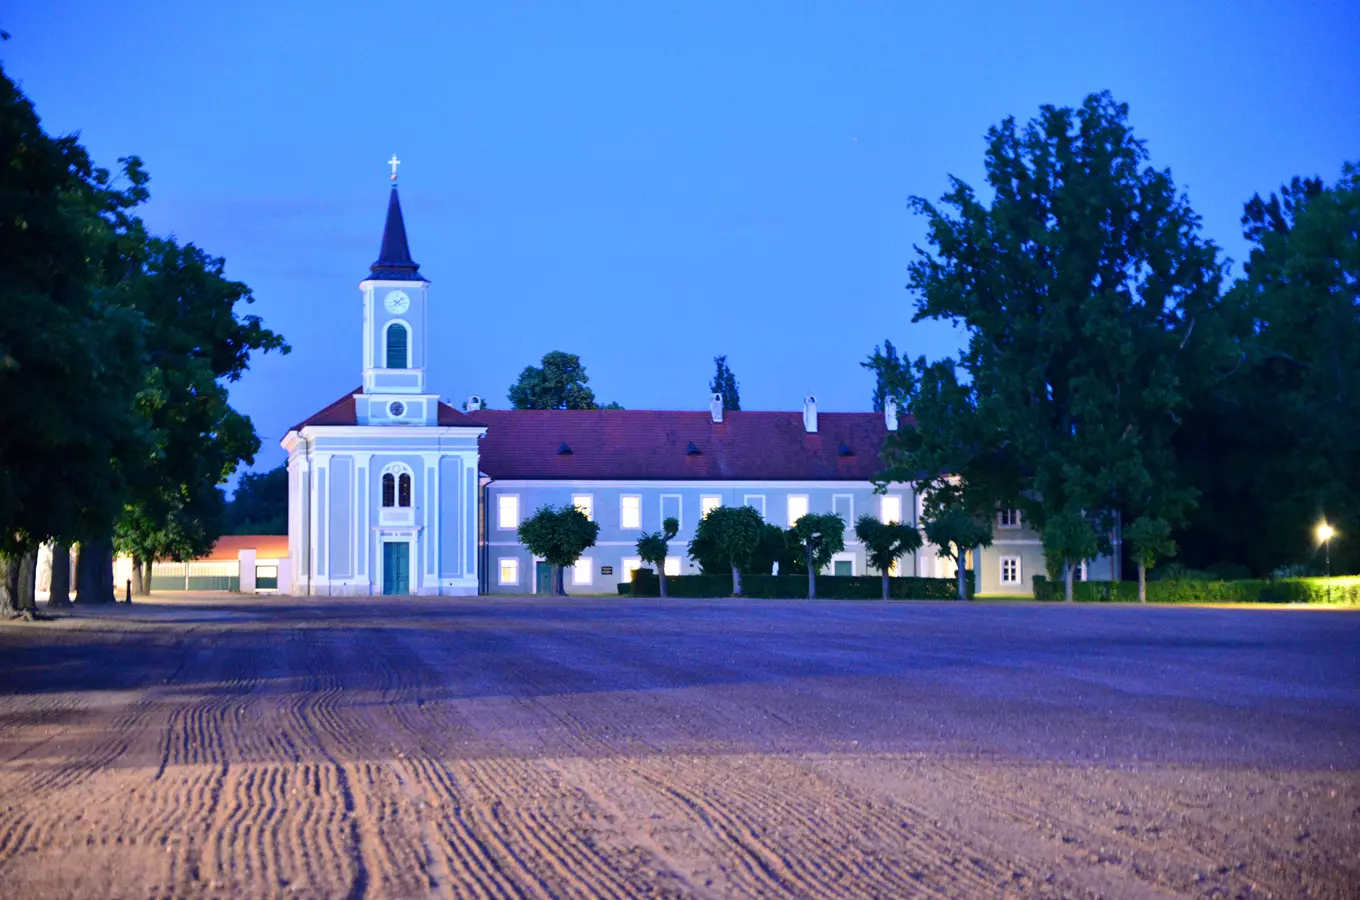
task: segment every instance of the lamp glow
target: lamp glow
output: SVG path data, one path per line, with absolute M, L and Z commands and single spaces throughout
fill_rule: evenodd
M 1318 525 L 1316 531 L 1319 542 L 1324 543 L 1328 542 L 1335 534 L 1334 529 L 1328 524 L 1324 522 Z

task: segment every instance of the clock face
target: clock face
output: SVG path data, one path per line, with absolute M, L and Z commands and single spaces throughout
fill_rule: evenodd
M 407 311 L 410 305 L 410 299 L 407 294 L 402 291 L 399 290 L 388 293 L 385 298 L 385 307 L 389 313 L 400 315 Z

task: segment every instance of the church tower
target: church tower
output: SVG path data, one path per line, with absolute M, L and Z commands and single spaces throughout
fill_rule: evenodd
M 379 255 L 360 285 L 364 308 L 362 393 L 356 395 L 356 417 L 360 425 L 436 425 L 438 417 L 438 395 L 427 393 L 428 339 L 428 280 L 420 274 L 418 264 L 411 259 L 396 181 L 397 159 L 393 157 L 392 185 Z

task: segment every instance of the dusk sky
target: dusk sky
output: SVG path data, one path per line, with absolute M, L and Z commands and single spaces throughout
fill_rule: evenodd
M 54 134 L 77 131 L 100 165 L 137 153 L 152 173 L 148 225 L 225 257 L 229 274 L 253 287 L 256 313 L 292 343 L 292 355 L 259 357 L 231 396 L 255 422 L 264 445 L 256 469 L 284 461 L 278 442 L 289 426 L 359 385 L 361 306 L 357 285 L 378 253 L 392 153 L 401 157 L 400 183 L 412 253 L 431 282 L 432 388 L 455 403 L 476 392 L 500 408 L 517 373 L 552 349 L 581 354 L 599 400 L 636 408 L 704 408 L 715 354 L 728 354 L 746 409 L 796 409 L 809 391 L 829 410 L 869 409 L 872 378 L 857 364 L 886 336 L 910 355 L 952 353 L 958 338 L 942 324 L 913 324 L 905 271 L 924 229 L 906 208 L 909 195 L 940 196 L 951 173 L 981 186 L 985 130 L 1009 114 L 1027 120 L 1044 104 L 1077 105 L 1087 93 L 1107 89 L 1129 106 L 1133 126 L 1203 218 L 1204 232 L 1238 262 L 1246 255 L 1238 222 L 1243 201 L 1299 174 L 1335 179 L 1343 161 L 1360 159 L 1360 5 L 1353 2 L 1089 3 L 815 3 L 72 3 L 7 3 L 0 56 Z

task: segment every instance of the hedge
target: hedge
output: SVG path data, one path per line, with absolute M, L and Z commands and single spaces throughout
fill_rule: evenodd
M 742 575 L 743 597 L 759 599 L 799 599 L 807 597 L 807 575 L 752 575 Z M 668 596 L 678 598 L 717 598 L 733 596 L 733 580 L 729 574 L 700 574 L 666 577 Z M 818 599 L 882 599 L 881 576 L 827 576 L 818 576 L 816 582 Z M 889 580 L 889 595 L 891 599 L 957 599 L 957 581 L 951 578 L 894 577 Z M 625 591 L 623 584 L 619 586 L 620 592 L 642 597 L 659 597 L 659 580 L 652 569 L 639 569 L 634 572 L 631 590 Z M 968 581 L 970 594 L 972 590 L 972 573 L 968 572 Z
M 1338 577 L 1334 578 L 1301 578 L 1272 580 L 1248 579 L 1229 581 L 1177 580 L 1151 581 L 1147 582 L 1147 598 L 1149 603 L 1269 603 L 1360 604 L 1360 577 Z M 1074 601 L 1079 602 L 1138 602 L 1138 586 L 1136 582 L 1123 581 L 1119 582 L 1078 582 L 1074 584 Z M 1036 576 L 1033 581 L 1035 599 L 1041 601 L 1061 601 L 1064 597 L 1063 582 L 1049 582 L 1044 576 Z

